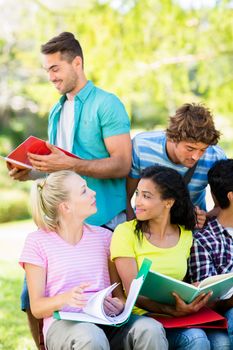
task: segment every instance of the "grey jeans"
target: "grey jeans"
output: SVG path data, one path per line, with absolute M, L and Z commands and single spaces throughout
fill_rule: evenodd
M 88 323 L 67 321 L 63 320 L 55 321 L 49 328 L 46 339 L 46 345 L 48 350 L 110 350 L 168 350 L 168 345 L 164 329 L 162 325 L 154 319 L 141 316 L 132 315 L 127 323 L 120 327 L 105 326 Z

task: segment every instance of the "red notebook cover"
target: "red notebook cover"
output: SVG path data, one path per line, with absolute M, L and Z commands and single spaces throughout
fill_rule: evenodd
M 43 140 L 33 136 L 29 136 L 28 138 L 15 149 L 6 157 L 3 158 L 8 162 L 12 163 L 16 168 L 22 169 L 27 168 L 32 169 L 32 166 L 28 158 L 27 153 L 29 152 L 34 154 L 43 155 L 47 155 L 51 153 L 50 149 L 46 146 L 46 141 Z M 56 147 L 67 155 L 71 157 L 78 158 L 77 156 L 72 153 L 69 152 L 56 146 L 54 147 Z
M 217 313 L 211 309 L 204 307 L 196 313 L 185 316 L 175 317 L 171 317 L 164 315 L 149 314 L 148 316 L 153 318 L 157 320 L 163 324 L 164 328 L 214 328 L 227 329 L 227 319 Z

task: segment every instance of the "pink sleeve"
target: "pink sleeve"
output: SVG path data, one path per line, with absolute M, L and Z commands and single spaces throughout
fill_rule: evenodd
M 37 232 L 33 232 L 28 235 L 25 241 L 23 249 L 19 260 L 19 264 L 24 268 L 24 263 L 28 263 L 42 267 L 46 268 L 46 257 L 44 253 L 43 252 L 42 246 L 39 238 L 38 231 Z

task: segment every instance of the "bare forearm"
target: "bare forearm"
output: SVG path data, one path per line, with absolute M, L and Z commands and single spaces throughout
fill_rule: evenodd
M 74 158 L 67 155 L 55 146 L 48 144 L 47 145 L 51 152 L 49 155 L 39 155 L 28 153 L 29 159 L 33 167 L 41 172 L 51 173 L 52 172 L 62 170 L 72 170 L 81 175 L 86 176 L 105 179 L 110 178 L 119 178 L 124 177 L 129 173 L 131 165 L 131 143 L 129 135 L 125 134 L 126 135 L 120 135 L 114 136 L 104 139 L 105 144 L 109 157 L 98 159 L 87 160 Z
M 32 313 L 36 318 L 41 319 L 39 318 L 44 318 L 52 316 L 53 312 L 59 310 L 65 305 L 64 298 L 63 299 L 64 294 L 60 294 L 53 297 L 45 297 L 38 299 L 33 302 L 31 302 L 31 309 Z
M 116 268 L 115 263 L 109 260 L 108 264 L 109 268 L 110 280 L 112 284 L 116 282 L 119 283 L 118 287 L 114 289 L 112 293 L 113 297 L 117 297 L 118 298 L 124 303 L 125 303 L 125 297 L 121 280 Z
M 143 309 L 153 313 L 157 313 L 166 314 L 174 316 L 176 315 L 176 312 L 174 307 L 169 305 L 163 304 L 158 303 L 147 298 L 140 296 L 139 296 L 137 300 L 137 306 Z
M 139 297 L 137 303 L 138 306 L 153 313 L 158 313 L 170 315 L 174 317 L 182 316 L 192 314 L 198 311 L 207 304 L 208 300 L 211 295 L 211 293 L 203 294 L 198 296 L 192 303 L 188 304 L 185 303 L 177 294 L 173 293 L 175 295 L 173 295 L 176 300 L 174 305 L 161 304 L 143 297 Z
M 73 171 L 74 171 L 81 175 L 104 179 L 111 178 L 121 178 L 127 176 L 130 170 L 130 164 L 122 159 L 118 158 L 111 157 L 107 158 L 99 159 L 94 160 L 72 159 L 71 167 Z

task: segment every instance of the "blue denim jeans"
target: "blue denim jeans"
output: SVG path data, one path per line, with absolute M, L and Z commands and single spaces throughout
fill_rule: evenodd
M 230 340 L 228 335 L 227 330 L 213 329 L 206 329 L 206 334 L 210 342 L 211 346 L 211 350 L 229 350 L 231 349 L 230 344 Z
M 183 328 L 181 329 L 166 329 L 166 335 L 168 340 L 169 346 L 169 350 L 179 349 L 180 350 L 211 350 L 210 343 L 204 330 L 196 328 L 192 328 L 188 329 Z
M 230 349 L 233 350 L 233 308 L 230 309 L 226 312 L 224 316 L 227 318 L 228 322 L 228 333 L 230 344 Z
M 230 340 L 228 334 L 226 330 L 210 329 L 200 329 L 196 328 L 184 329 L 180 329 L 166 330 L 166 334 L 168 341 L 170 350 L 178 349 L 181 350 L 233 350 L 230 344 Z
M 21 294 L 21 310 L 24 311 L 25 311 L 30 308 L 30 304 L 28 290 L 27 286 L 26 277 L 24 279 L 23 286 Z

